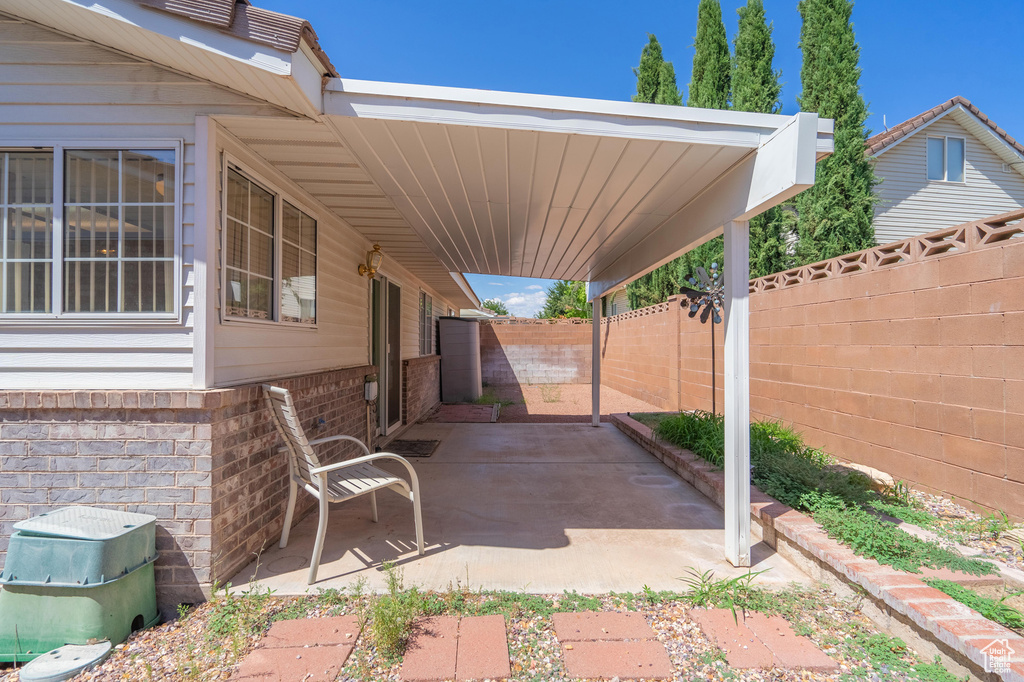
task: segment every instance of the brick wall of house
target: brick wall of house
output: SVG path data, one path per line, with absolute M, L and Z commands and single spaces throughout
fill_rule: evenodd
M 756 280 L 751 282 L 751 409 L 754 416 L 784 420 L 803 432 L 807 442 L 842 458 L 882 470 L 921 489 L 944 493 L 988 510 L 998 509 L 1024 519 L 1024 248 L 1022 212 L 938 232 Z M 709 326 L 689 318 L 675 305 L 648 316 L 610 318 L 607 348 L 628 349 L 634 363 L 663 349 L 648 317 L 663 317 L 667 326 L 679 323 L 678 402 L 658 402 L 667 409 L 711 409 L 711 350 Z M 604 384 L 652 402 L 651 392 L 670 391 L 671 358 L 660 380 L 649 375 L 645 380 L 657 389 L 637 389 L 635 367 L 623 377 L 608 365 L 602 374 Z M 718 408 L 722 406 L 722 327 L 716 328 Z
M 533 384 L 587 384 L 591 382 L 591 353 L 592 345 L 591 324 L 568 321 L 512 321 L 480 320 L 481 363 L 482 379 L 488 385 Z
M 82 503 L 157 516 L 157 577 L 160 608 L 173 613 L 175 603 L 199 601 L 213 581 L 225 581 L 254 558 L 254 553 L 280 536 L 287 490 L 287 461 L 277 451 L 279 443 L 256 385 L 208 391 L 134 391 L 0 392 L 0 564 L 4 559 L 14 522 L 63 506 Z M 309 435 L 344 433 L 365 439 L 367 434 L 363 381 L 375 368 L 359 367 L 274 381 L 292 390 Z M 356 454 L 355 446 L 324 451 L 325 462 Z M 300 510 L 312 509 L 310 501 L 300 498 Z
M 431 412 L 441 402 L 440 372 L 441 355 L 428 355 L 403 361 L 402 392 L 402 408 L 403 424 L 412 424 Z

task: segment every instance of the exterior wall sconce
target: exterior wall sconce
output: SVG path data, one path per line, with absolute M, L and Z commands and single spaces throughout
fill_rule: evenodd
M 372 251 L 367 252 L 366 263 L 358 265 L 358 273 L 372 279 L 375 275 L 381 264 L 383 259 L 383 255 L 379 244 L 374 244 Z

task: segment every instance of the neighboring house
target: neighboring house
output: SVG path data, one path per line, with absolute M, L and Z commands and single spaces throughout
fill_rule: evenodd
M 340 79 L 307 22 L 231 0 L 0 0 L 0 281 L 0 563 L 14 522 L 56 506 L 99 503 L 158 516 L 161 557 L 156 570 L 162 605 L 195 600 L 216 581 L 224 582 L 282 532 L 287 466 L 259 388 L 264 381 L 289 387 L 311 437 L 348 433 L 372 447 L 440 402 L 440 365 L 434 332 L 436 317 L 481 305 L 461 272 L 589 281 L 597 297 L 724 227 L 742 245 L 746 218 L 813 185 L 815 162 L 832 152 L 832 122 L 806 112 L 788 116 Z M 352 454 L 334 442 L 321 451 L 327 461 Z
M 867 153 L 875 162 L 875 172 L 881 181 L 876 189 L 879 199 L 874 220 L 876 243 L 884 244 L 1013 210 L 1024 205 L 1024 146 L 1000 128 L 967 99 L 958 96 L 867 140 Z
M 625 286 L 622 286 L 606 297 L 606 314 L 609 316 L 614 316 L 631 310 L 627 293 Z

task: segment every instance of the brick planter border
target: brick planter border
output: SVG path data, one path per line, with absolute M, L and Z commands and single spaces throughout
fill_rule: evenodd
M 829 577 L 867 592 L 870 599 L 883 615 L 903 625 L 901 634 L 907 633 L 980 679 L 1024 682 L 1024 638 L 1010 630 L 989 620 L 936 589 L 929 587 L 917 576 L 856 555 L 848 548 L 831 539 L 812 518 L 789 507 L 751 486 L 751 520 L 761 528 L 763 541 L 781 554 L 807 567 L 808 561 L 821 578 Z M 611 420 L 622 432 L 658 458 L 681 477 L 720 507 L 724 506 L 724 473 L 691 452 L 656 439 L 651 429 L 625 414 L 612 414 Z M 1006 669 L 995 672 L 986 671 L 986 647 L 996 640 L 1004 640 L 1015 653 L 1008 658 Z

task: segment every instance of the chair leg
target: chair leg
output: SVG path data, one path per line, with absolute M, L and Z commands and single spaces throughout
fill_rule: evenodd
M 370 493 L 370 497 L 372 514 L 372 519 L 374 523 L 378 522 L 378 511 L 375 491 Z
M 418 481 L 413 481 L 412 499 L 414 510 L 414 516 L 417 544 L 418 554 L 422 556 L 425 554 L 422 524 L 422 516 Z
M 308 584 L 312 585 L 316 580 L 327 528 L 328 514 L 328 501 L 326 496 L 322 496 L 319 501 L 319 523 L 308 579 Z
M 283 529 L 279 547 L 284 549 L 287 545 L 290 533 L 290 529 L 292 524 L 297 494 L 297 485 L 293 478 L 289 480 L 289 495 Z

